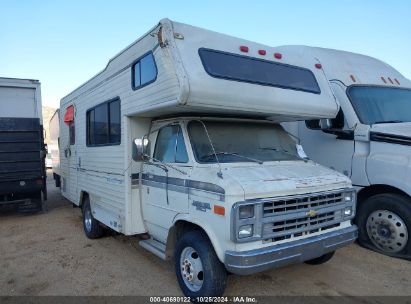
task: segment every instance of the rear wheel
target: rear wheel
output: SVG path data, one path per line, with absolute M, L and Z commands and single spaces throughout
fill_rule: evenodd
M 44 192 L 40 192 L 37 202 L 37 207 L 39 211 L 44 211 L 45 207 L 44 209 L 45 199 L 43 193 Z
M 90 205 L 90 202 L 88 197 L 87 196 L 84 200 L 82 209 L 83 217 L 83 225 L 84 231 L 87 237 L 91 239 L 94 239 L 102 237 L 104 233 L 104 229 L 98 221 L 93 217 Z
M 318 265 L 323 264 L 329 261 L 334 256 L 335 252 L 335 251 L 328 253 L 321 256 L 317 258 L 310 260 L 304 262 L 307 264 L 314 265 Z
M 174 255 L 175 267 L 176 275 L 180 286 L 185 296 L 189 297 L 195 302 L 197 297 L 220 296 L 225 292 L 227 272 L 225 268 L 218 258 L 211 243 L 203 231 L 192 231 L 183 235 L 177 243 Z
M 389 193 L 387 194 L 379 194 L 371 197 L 366 200 L 359 206 L 356 220 L 359 228 L 359 243 L 366 247 L 385 254 L 410 259 L 411 255 L 410 228 L 411 230 L 411 200 L 407 197 L 402 195 Z

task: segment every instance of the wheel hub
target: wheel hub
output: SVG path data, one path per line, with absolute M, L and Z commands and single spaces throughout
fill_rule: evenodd
M 377 234 L 382 237 L 385 238 L 389 239 L 391 235 L 391 233 L 389 225 L 382 224 L 377 226 Z
M 405 247 L 408 241 L 408 233 L 407 228 L 404 221 L 396 214 L 390 211 L 386 210 L 376 210 L 370 214 L 367 220 L 366 225 L 368 235 L 373 244 L 379 249 L 386 252 L 395 253 L 402 251 Z
M 92 217 L 90 209 L 88 209 L 85 211 L 84 218 L 84 223 L 87 230 L 87 231 L 91 231 L 92 223 Z
M 195 292 L 201 289 L 203 282 L 203 268 L 201 260 L 197 252 L 191 247 L 186 247 L 182 252 L 180 257 L 181 273 L 183 280 L 185 284 L 190 290 Z

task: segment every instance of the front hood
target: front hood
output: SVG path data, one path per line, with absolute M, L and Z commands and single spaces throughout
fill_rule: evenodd
M 371 130 L 371 132 L 387 134 L 397 136 L 407 137 L 411 139 L 411 123 L 388 123 L 386 124 L 380 124 L 372 125 L 370 132 Z
M 253 166 L 231 167 L 225 169 L 223 173 L 239 183 L 243 189 L 245 194 L 245 199 L 249 199 L 291 195 L 318 192 L 350 187 L 351 183 L 347 177 L 337 172 L 309 161 L 310 162 L 296 161 L 291 161 L 287 162 L 281 162 L 270 165 L 265 164 Z

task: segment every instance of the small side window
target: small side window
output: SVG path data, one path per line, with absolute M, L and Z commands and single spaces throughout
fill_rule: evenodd
M 119 143 L 121 140 L 121 124 L 120 105 L 120 101 L 119 99 L 109 103 L 109 142 L 112 143 Z
M 167 163 L 188 163 L 188 156 L 181 128 L 177 125 L 172 126 L 168 126 L 161 129 L 158 134 L 154 154 L 154 158 Z
M 136 61 L 132 67 L 132 86 L 133 90 L 136 90 L 151 83 L 155 81 L 157 77 L 157 69 L 154 57 L 152 51 L 142 57 Z
M 69 137 L 70 145 L 74 145 L 75 143 L 75 128 L 74 121 L 71 121 L 69 124 Z

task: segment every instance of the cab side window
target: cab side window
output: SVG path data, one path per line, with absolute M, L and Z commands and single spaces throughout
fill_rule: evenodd
M 167 126 L 161 129 L 158 134 L 154 154 L 154 158 L 160 161 L 168 163 L 188 163 L 188 156 L 181 127 L 178 125 L 173 125 L 171 126 Z

